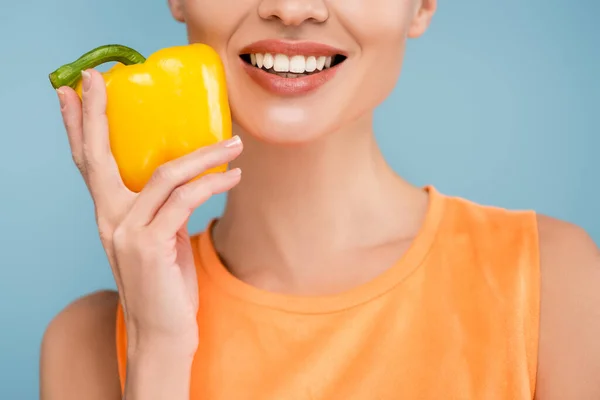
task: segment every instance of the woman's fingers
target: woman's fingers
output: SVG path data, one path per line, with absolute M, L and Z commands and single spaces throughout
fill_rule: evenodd
M 95 149 L 97 144 L 89 139 L 94 136 L 108 136 L 106 118 L 104 114 L 105 101 L 101 100 L 105 94 L 100 94 L 101 101 L 97 101 L 97 95 L 93 93 L 84 93 L 85 103 L 83 104 L 75 90 L 65 86 L 57 90 L 61 106 L 61 112 L 66 130 L 74 162 L 81 173 L 98 209 L 98 199 L 103 189 L 96 186 L 98 179 L 93 179 L 90 183 L 90 172 L 89 165 L 94 165 L 94 174 L 105 173 L 111 169 L 118 170 L 109 149 L 109 156 L 104 158 L 101 164 L 95 165 L 90 161 L 89 154 L 97 154 Z M 117 193 L 113 191 L 104 195 L 112 197 L 112 202 L 96 212 L 99 233 L 107 254 L 118 288 L 121 289 L 120 271 L 116 268 L 115 256 L 112 247 L 112 232 L 115 228 L 126 204 L 126 193 Z M 100 76 L 102 83 L 101 87 L 104 88 L 103 80 Z
M 164 204 L 160 209 L 149 226 L 153 231 L 168 238 L 171 237 L 183 227 L 188 219 L 196 208 L 208 200 L 211 196 L 222 193 L 232 188 L 239 183 L 241 176 L 241 171 L 238 167 L 223 173 L 215 173 L 204 176 L 199 179 L 186 184 L 175 189 Z
M 108 121 L 106 115 L 106 94 L 105 85 L 103 79 L 99 73 L 93 70 L 82 71 L 82 88 L 83 136 L 84 149 L 86 161 L 90 164 L 103 164 L 109 156 L 110 150 L 108 132 Z
M 120 190 L 124 188 L 116 163 L 110 149 L 108 120 L 106 114 L 107 99 L 105 82 L 101 74 L 93 69 L 82 71 L 82 134 L 84 162 L 91 192 L 96 202 L 102 202 L 104 197 L 115 199 L 115 190 Z
M 191 180 L 209 169 L 229 162 L 240 154 L 243 146 L 238 136 L 232 139 L 202 148 L 164 164 L 158 167 L 149 181 L 139 195 L 127 218 L 129 223 L 136 226 L 144 226 L 150 223 L 159 209 L 177 188 L 182 187 Z
M 60 87 L 57 91 L 61 107 L 61 112 L 65 129 L 66 129 L 73 160 L 85 180 L 87 179 L 85 171 L 83 148 L 83 134 L 82 117 L 81 102 L 76 92 L 69 87 Z

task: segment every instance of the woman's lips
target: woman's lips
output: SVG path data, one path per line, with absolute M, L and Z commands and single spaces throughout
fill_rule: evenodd
M 344 51 L 323 44 L 312 42 L 294 42 L 279 40 L 264 40 L 252 44 L 244 48 L 240 53 L 249 57 L 253 60 L 249 63 L 240 58 L 243 68 L 256 83 L 267 91 L 280 96 L 295 96 L 305 94 L 314 91 L 332 79 L 339 70 L 341 63 L 331 67 L 331 62 L 336 55 L 345 56 Z M 287 74 L 298 74 L 291 77 L 281 76 Z
M 242 66 L 251 78 L 264 89 L 274 94 L 282 96 L 294 96 L 308 93 L 317 89 L 333 78 L 339 69 L 340 65 L 335 66 L 310 75 L 291 78 L 285 78 L 273 73 L 269 73 L 263 69 L 253 66 L 240 59 Z
M 240 52 L 240 54 L 262 53 L 279 54 L 284 54 L 290 56 L 296 55 L 313 56 L 332 56 L 337 54 L 346 56 L 347 54 L 342 50 L 331 46 L 316 42 L 300 41 L 291 41 L 268 39 L 270 40 L 262 40 L 251 44 L 243 48 Z

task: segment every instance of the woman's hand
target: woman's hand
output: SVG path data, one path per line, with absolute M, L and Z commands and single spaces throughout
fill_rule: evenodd
M 104 80 L 97 71 L 89 70 L 83 73 L 84 83 L 81 103 L 75 91 L 67 87 L 58 90 L 63 118 L 65 124 L 74 161 L 81 173 L 92 196 L 101 240 L 109 260 L 117 286 L 127 325 L 129 356 L 139 354 L 160 364 L 154 354 L 193 356 L 197 347 L 198 335 L 196 317 L 198 306 L 198 290 L 193 254 L 186 228 L 187 221 L 194 209 L 215 194 L 229 190 L 240 181 L 240 171 L 235 169 L 222 173 L 211 174 L 192 180 L 207 169 L 230 161 L 240 154 L 242 146 L 238 138 L 200 149 L 190 154 L 170 162 L 158 168 L 146 186 L 139 194 L 129 191 L 121 180 L 117 165 L 110 151 L 106 106 L 106 94 Z

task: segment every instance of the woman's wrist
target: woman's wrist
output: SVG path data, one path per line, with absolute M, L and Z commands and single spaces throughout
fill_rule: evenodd
M 150 354 L 161 356 L 183 358 L 193 358 L 198 346 L 198 328 L 195 321 L 189 328 L 180 330 L 176 333 L 171 332 L 169 333 L 146 329 L 141 329 L 133 323 L 127 322 L 127 352 L 128 358 L 146 357 Z
M 191 372 L 193 361 L 193 353 L 183 347 L 165 346 L 159 343 L 153 345 L 149 343 L 129 352 L 127 363 L 127 373 L 125 389 L 125 400 L 136 400 L 140 399 L 149 400 L 160 399 L 185 400 L 189 399 L 189 394 L 191 378 Z
M 178 337 L 173 337 L 155 336 L 130 338 L 127 351 L 128 357 L 133 359 L 151 357 L 165 357 L 175 359 L 193 359 L 198 345 L 198 339 L 197 334 Z

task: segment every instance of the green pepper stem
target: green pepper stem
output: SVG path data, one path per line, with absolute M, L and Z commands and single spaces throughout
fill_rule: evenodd
M 136 51 L 128 47 L 115 44 L 110 44 L 98 47 L 86 53 L 76 60 L 60 67 L 49 75 L 50 82 L 55 89 L 64 86 L 75 88 L 81 77 L 81 72 L 86 69 L 93 68 L 101 64 L 109 62 L 119 62 L 125 65 L 140 64 L 146 61 L 145 57 Z

